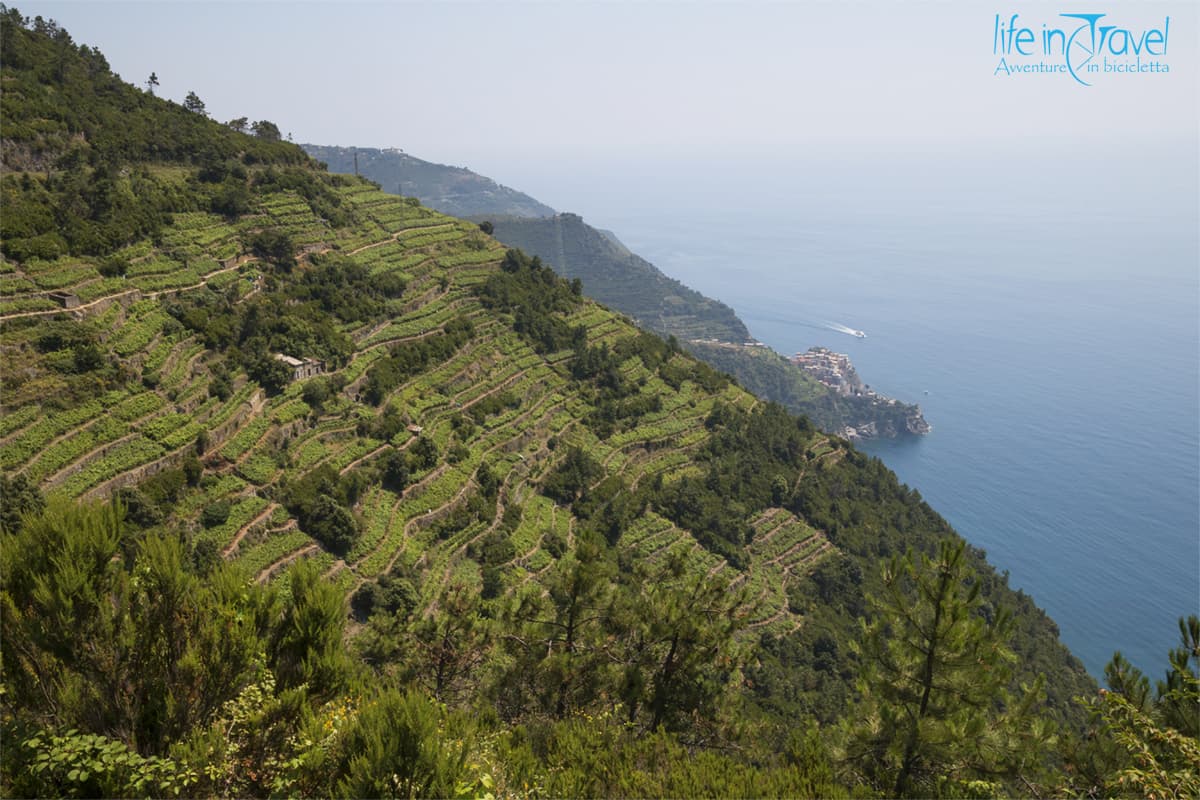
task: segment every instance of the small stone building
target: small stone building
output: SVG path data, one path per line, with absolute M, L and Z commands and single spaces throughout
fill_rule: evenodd
M 76 294 L 63 291 L 49 292 L 48 298 L 67 309 L 72 309 L 81 305 L 80 300 Z
M 292 381 L 300 380 L 324 373 L 325 369 L 325 362 L 308 357 L 301 359 L 283 354 L 277 353 L 274 358 L 286 364 L 292 369 L 293 374 Z

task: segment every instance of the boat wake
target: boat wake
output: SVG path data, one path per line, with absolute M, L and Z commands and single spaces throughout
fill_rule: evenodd
M 860 338 L 866 338 L 865 332 L 838 323 L 830 322 L 826 322 L 825 327 L 831 330 Z

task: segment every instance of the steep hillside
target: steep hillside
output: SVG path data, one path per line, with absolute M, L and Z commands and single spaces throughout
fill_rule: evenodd
M 734 375 L 742 385 L 761 398 L 780 403 L 793 412 L 806 415 L 824 432 L 842 432 L 846 427 L 876 431 L 887 437 L 924 433 L 927 429 L 918 406 L 891 402 L 887 398 L 841 397 L 777 354 L 754 343 L 752 335 L 730 307 L 693 290 L 665 274 L 622 244 L 614 233 L 593 228 L 573 213 L 559 214 L 524 195 L 468 171 L 422 161 L 399 151 L 302 145 L 310 155 L 327 163 L 333 172 L 358 173 L 378 183 L 386 191 L 414 196 L 435 209 L 491 224 L 496 239 L 541 258 L 563 277 L 582 280 L 584 294 L 630 317 L 641 326 L 665 336 L 675 336 L 684 348 L 716 368 Z
M 683 343 L 696 339 L 716 338 L 726 342 L 744 343 L 752 338 L 745 325 L 727 305 L 707 297 L 664 274 L 653 265 L 628 250 L 611 236 L 587 225 L 579 215 L 564 213 L 538 220 L 512 217 L 488 217 L 497 239 L 543 259 L 565 278 L 581 280 L 586 295 L 631 317 L 641 326 L 664 335 L 674 335 Z
M 241 134 L 107 77 L 55 27 L 27 28 L 9 12 L 3 54 L 6 115 L 43 122 L 8 146 L 2 190 L 21 227 L 5 228 L 0 274 L 0 461 L 4 482 L 3 698 L 5 737 L 21 741 L 21 758 L 7 759 L 2 784 L 12 792 L 92 794 L 167 793 L 178 785 L 199 796 L 394 792 L 399 768 L 382 760 L 405 725 L 436 744 L 472 710 L 478 727 L 455 735 L 462 758 L 423 753 L 482 793 L 502 770 L 512 794 L 675 793 L 726 774 L 785 795 L 838 791 L 817 734 L 804 761 L 791 734 L 801 720 L 833 730 L 854 709 L 859 615 L 877 618 L 868 596 L 888 589 L 877 561 L 911 547 L 930 554 L 953 530 L 879 462 L 750 394 L 695 358 L 581 295 L 581 287 L 466 223 L 383 192 L 364 180 L 317 171 L 296 147 Z M 1044 673 L 1046 698 L 1037 713 L 1074 726 L 1083 713 L 1071 698 L 1093 687 L 1044 614 L 969 548 L 964 559 L 978 574 L 980 620 L 1015 611 L 1013 688 Z M 108 106 L 112 97 L 129 97 L 130 113 L 194 128 L 197 150 L 107 146 L 124 117 Z M 39 779 L 38 758 L 133 747 L 143 783 L 88 784 L 98 765 Z M 645 763 L 652 750 L 675 770 L 708 769 L 682 783 L 584 789 L 568 782 L 632 772 L 587 767 L 599 753 Z M 77 130 L 51 111 L 65 92 L 84 121 Z M 385 777 L 360 783 L 360 753 L 378 759 Z M 89 221 L 82 233 L 52 238 L 71 214 Z M 118 511 L 74 510 L 79 502 L 111 499 Z M 121 216 L 122 203 L 152 203 L 153 214 Z M 684 753 L 720 745 L 695 765 Z M 455 792 L 453 780 L 414 793 Z
M 362 175 L 378 183 L 388 192 L 420 198 L 423 203 L 446 214 L 462 217 L 477 215 L 512 215 L 526 217 L 553 216 L 554 210 L 523 193 L 501 185 L 464 167 L 454 167 L 426 161 L 407 154 L 400 150 L 357 147 L 342 147 L 302 144 L 302 148 L 312 157 L 326 164 L 331 172 Z

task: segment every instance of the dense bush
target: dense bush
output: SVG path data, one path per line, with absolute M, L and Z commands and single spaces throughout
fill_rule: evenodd
M 364 395 L 368 402 L 378 405 L 405 379 L 422 371 L 429 365 L 445 361 L 469 340 L 475 331 L 471 322 L 464 318 L 457 318 L 445 324 L 441 332 L 417 340 L 399 343 L 392 347 L 387 358 L 381 360 L 370 368 Z
M 586 334 L 582 328 L 571 328 L 561 316 L 581 303 L 580 293 L 569 284 L 559 279 L 552 269 L 543 265 L 538 257 L 529 258 L 517 250 L 508 250 L 501 266 L 501 271 L 493 274 L 477 288 L 477 293 L 484 306 L 512 314 L 514 330 L 529 342 L 538 353 L 548 353 L 582 345 Z

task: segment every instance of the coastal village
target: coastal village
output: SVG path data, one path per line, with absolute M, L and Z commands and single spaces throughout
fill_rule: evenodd
M 835 432 L 839 435 L 850 440 L 881 438 L 894 438 L 900 435 L 926 435 L 933 429 L 924 418 L 919 406 L 906 404 L 876 392 L 861 380 L 847 355 L 835 352 L 824 346 L 816 346 L 787 358 L 790 363 L 799 368 L 812 378 L 832 390 L 837 397 L 860 399 L 874 411 L 857 416 L 866 420 L 854 425 L 846 425 Z M 767 348 L 766 344 L 754 339 L 740 343 L 709 339 L 689 339 L 693 344 L 730 349 L 755 348 Z M 881 415 L 880 409 L 890 409 Z
M 788 359 L 792 363 L 842 397 L 865 397 L 876 403 L 895 406 L 899 401 L 878 394 L 860 379 L 847 355 L 835 352 L 825 347 L 815 346 L 804 352 L 797 353 Z M 848 439 L 873 438 L 880 434 L 874 421 L 862 426 L 847 426 L 840 431 L 841 435 Z M 918 408 L 915 415 L 905 420 L 905 427 L 908 433 L 919 435 L 927 434 L 931 428 L 921 416 Z
M 847 355 L 831 351 L 827 348 L 818 346 L 792 356 L 788 360 L 802 369 L 811 376 L 843 397 L 852 396 L 871 396 L 875 394 L 859 378 Z

